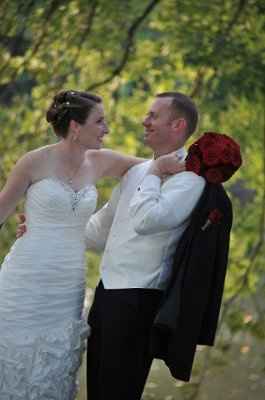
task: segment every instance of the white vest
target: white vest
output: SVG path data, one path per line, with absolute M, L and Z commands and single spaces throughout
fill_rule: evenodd
M 204 188 L 205 180 L 191 172 L 183 172 L 170 177 L 162 185 L 159 177 L 147 173 L 153 160 L 137 165 L 128 171 L 114 191 L 110 200 L 102 209 L 91 217 L 86 229 L 87 247 L 99 250 L 105 248 L 102 258 L 100 269 L 104 287 L 108 289 L 137 288 L 149 288 L 164 289 L 170 277 L 171 272 L 172 258 L 175 251 L 177 242 L 189 223 L 189 217 L 199 198 Z M 179 149 L 178 154 L 184 158 L 185 154 L 184 149 Z

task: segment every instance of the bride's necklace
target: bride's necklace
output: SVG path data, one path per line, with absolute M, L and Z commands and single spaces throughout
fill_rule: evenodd
M 66 177 L 66 181 L 69 185 L 73 185 L 73 181 L 75 177 L 79 171 L 83 163 L 83 159 L 82 161 L 74 170 L 70 176 L 69 175 Z

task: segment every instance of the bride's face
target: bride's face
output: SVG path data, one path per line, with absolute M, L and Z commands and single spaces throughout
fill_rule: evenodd
M 90 113 L 86 120 L 84 124 L 79 125 L 79 129 L 78 140 L 81 145 L 88 149 L 101 149 L 103 142 L 103 138 L 108 132 L 108 128 L 104 113 L 104 106 L 100 103 L 95 106 Z

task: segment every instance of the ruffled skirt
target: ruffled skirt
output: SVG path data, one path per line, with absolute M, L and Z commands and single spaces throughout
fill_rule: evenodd
M 37 335 L 30 332 L 2 332 L 0 327 L 0 400 L 74 400 L 77 393 L 77 384 L 76 379 L 78 370 L 81 364 L 82 356 L 85 346 L 85 340 L 89 334 L 89 327 L 84 320 L 67 322 L 65 325 L 44 331 Z

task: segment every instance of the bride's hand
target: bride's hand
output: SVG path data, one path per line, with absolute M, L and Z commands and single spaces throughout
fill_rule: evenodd
M 161 156 L 155 160 L 152 164 L 148 173 L 156 175 L 162 178 L 163 177 L 168 175 L 172 175 L 177 173 L 185 171 L 186 167 L 185 166 L 185 161 L 179 161 L 178 157 L 175 151 L 166 155 Z

